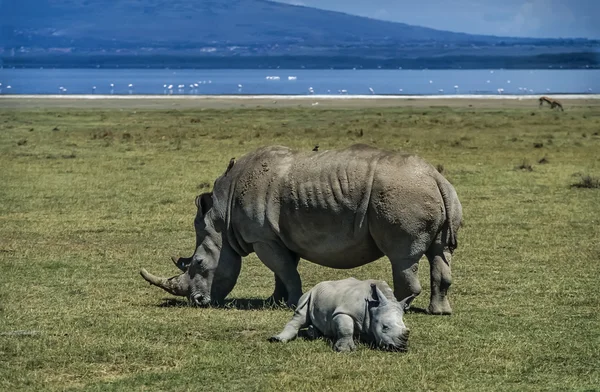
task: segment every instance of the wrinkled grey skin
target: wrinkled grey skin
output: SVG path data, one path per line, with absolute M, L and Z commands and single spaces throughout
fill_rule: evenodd
M 407 351 L 409 331 L 403 321 L 404 308 L 408 299 L 398 302 L 394 297 L 391 289 L 386 282 L 371 280 L 363 281 L 352 278 L 342 280 L 321 282 L 302 296 L 291 320 L 280 333 L 270 338 L 273 342 L 286 342 L 295 339 L 300 329 L 310 327 L 313 336 L 324 336 L 334 339 L 333 348 L 337 351 L 351 351 L 356 348 L 354 338 L 367 342 L 380 349 L 399 351 Z
M 221 302 L 234 287 L 241 267 L 241 258 L 252 252 L 275 274 L 275 290 L 271 299 L 278 301 L 285 300 L 290 307 L 296 305 L 302 294 L 297 265 L 300 258 L 328 267 L 346 269 L 362 266 L 385 255 L 391 260 L 395 298 L 415 297 L 422 291 L 418 276 L 418 261 L 425 254 L 430 262 L 431 293 L 429 311 L 435 314 L 451 314 L 451 308 L 446 294 L 451 283 L 451 255 L 457 244 L 456 235 L 462 219 L 462 208 L 454 188 L 436 169 L 417 156 L 374 148 L 364 145 L 355 145 L 345 149 L 299 152 L 280 146 L 263 147 L 242 157 L 215 181 L 213 191 L 199 196 L 196 200 L 198 211 L 195 221 L 196 247 L 193 257 L 174 260 L 185 273 L 170 279 L 159 278 L 142 269 L 144 279 L 176 295 L 187 296 L 193 304 L 202 305 Z

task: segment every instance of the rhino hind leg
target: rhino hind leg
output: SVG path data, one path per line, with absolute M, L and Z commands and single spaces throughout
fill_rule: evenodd
M 274 303 L 278 304 L 287 302 L 289 298 L 287 290 L 285 285 L 281 279 L 275 273 L 275 288 L 273 293 L 270 298 Z M 299 257 L 296 256 L 294 264 L 297 268 L 299 261 Z
M 302 294 L 301 280 L 297 269 L 298 257 L 286 248 L 277 243 L 269 242 L 260 243 L 254 244 L 254 250 L 259 259 L 276 275 L 286 289 L 287 297 L 287 305 L 291 307 L 296 306 Z
M 333 326 L 334 324 L 336 338 L 333 347 L 334 350 L 340 352 L 353 351 L 357 348 L 354 342 L 354 322 L 353 318 L 348 315 L 344 314 L 337 314 L 333 319 Z
M 427 256 L 430 263 L 431 294 L 428 312 L 432 314 L 445 315 L 450 315 L 452 311 L 447 295 L 450 286 L 452 282 L 451 273 L 451 252 L 440 243 L 434 243 L 428 251 Z

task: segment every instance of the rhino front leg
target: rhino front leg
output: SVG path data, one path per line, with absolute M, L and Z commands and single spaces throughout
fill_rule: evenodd
M 254 250 L 260 260 L 270 269 L 271 269 L 280 280 L 287 292 L 287 306 L 296 306 L 302 294 L 301 280 L 297 270 L 297 261 L 298 257 L 289 250 L 278 243 L 270 242 L 258 243 L 254 245 Z
M 283 330 L 278 334 L 270 338 L 269 341 L 274 342 L 287 342 L 296 338 L 300 329 L 309 326 L 308 311 L 308 304 L 310 300 L 310 292 L 302 296 L 299 304 L 295 311 L 291 321 L 287 323 Z
M 451 253 L 440 244 L 434 244 L 426 254 L 430 263 L 431 294 L 428 312 L 432 314 L 445 315 L 450 315 L 452 311 L 447 295 L 448 290 L 452 282 L 451 273 Z
M 342 352 L 355 350 L 356 348 L 353 337 L 354 335 L 354 320 L 349 315 L 343 314 L 337 314 L 333 319 L 333 324 L 336 336 L 336 340 L 333 347 L 335 351 Z

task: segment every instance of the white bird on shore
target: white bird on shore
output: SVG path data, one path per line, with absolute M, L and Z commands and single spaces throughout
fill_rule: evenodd
M 114 83 L 110 83 L 110 93 L 113 94 L 114 92 Z
M 92 86 L 92 94 L 94 94 L 96 90 L 96 86 Z
M 310 94 L 314 94 L 314 90 L 313 87 L 309 87 L 308 90 Z
M 459 87 L 460 86 L 456 85 L 454 87 L 456 93 L 458 93 Z
M 374 95 L 375 93 L 373 88 L 371 87 L 369 87 L 369 91 L 372 92 L 370 93 Z
M 319 105 L 319 102 L 315 102 L 310 105 L 315 106 Z
M 133 92 L 133 86 L 134 88 L 133 84 L 130 83 L 128 86 L 129 90 L 129 94 L 132 94 Z
M 499 95 L 500 94 L 501 95 L 504 91 L 504 89 L 503 88 L 498 88 L 497 90 Z
M 438 92 L 442 94 L 444 93 L 444 90 L 443 89 L 439 89 Z
M 399 92 L 403 92 L 403 89 L 401 88 L 400 87 Z

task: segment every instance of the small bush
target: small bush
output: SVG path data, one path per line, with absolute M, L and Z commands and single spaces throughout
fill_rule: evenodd
M 589 175 L 582 175 L 579 181 L 571 185 L 571 187 L 576 188 L 577 188 L 600 189 L 600 178 L 593 177 Z
M 541 148 L 543 147 L 543 143 L 534 143 L 534 148 Z
M 529 172 L 533 171 L 533 167 L 532 166 L 528 161 L 524 159 L 522 163 L 518 166 L 515 168 L 518 170 L 529 171 Z
M 549 163 L 549 161 L 545 156 L 541 158 L 538 162 L 540 164 L 545 164 Z

